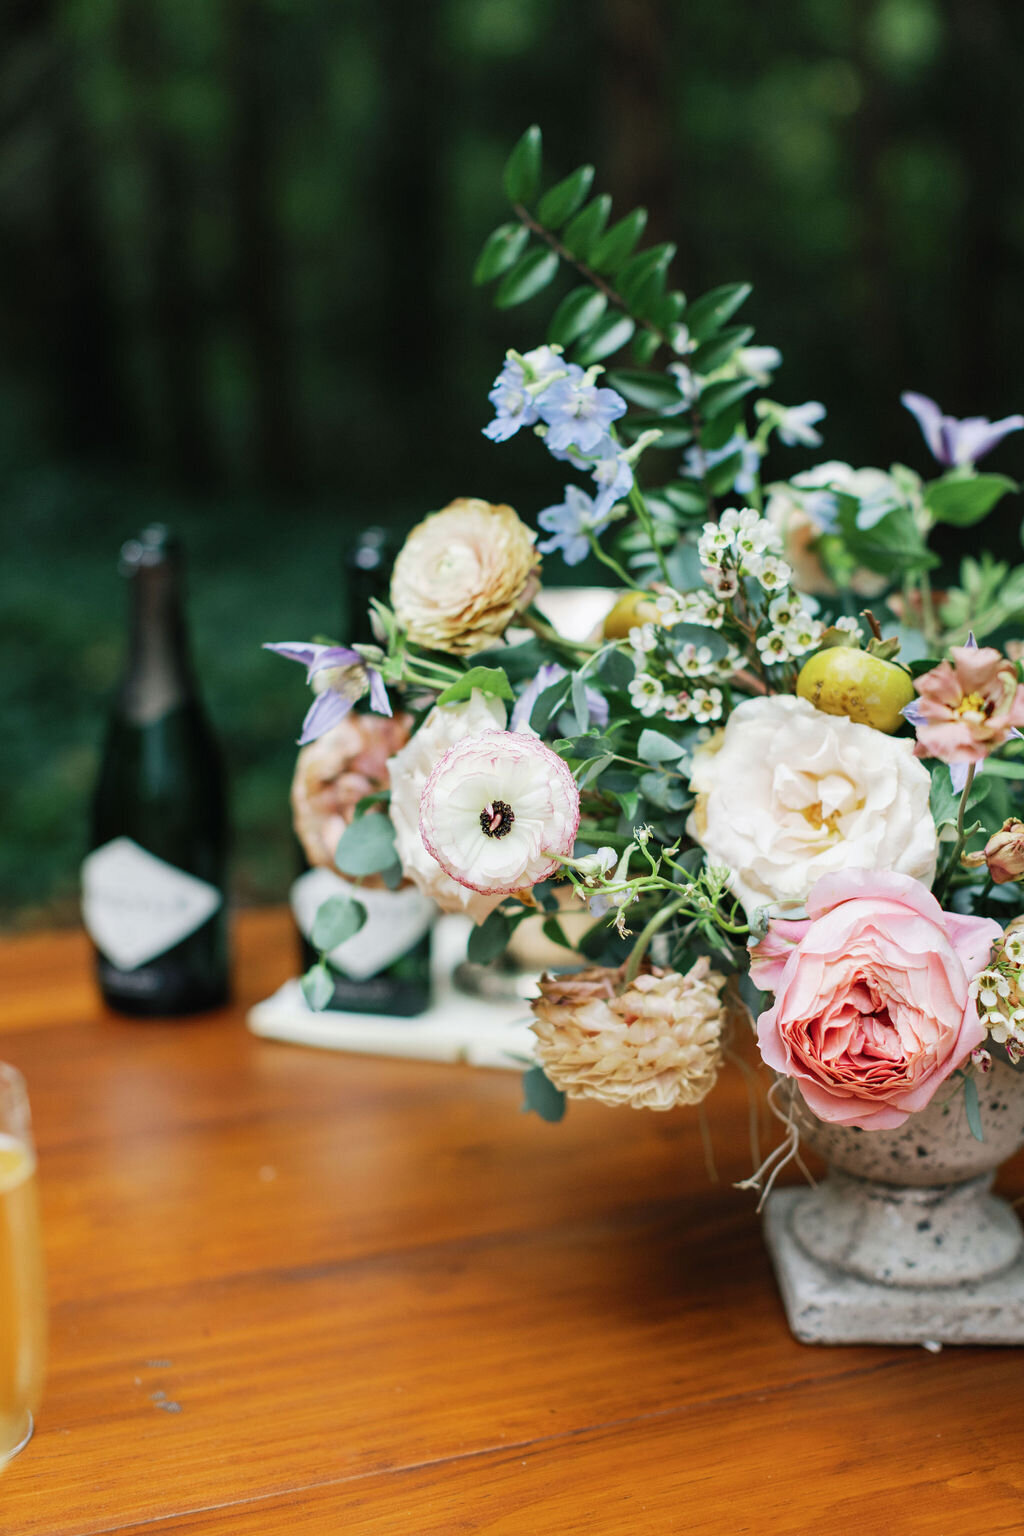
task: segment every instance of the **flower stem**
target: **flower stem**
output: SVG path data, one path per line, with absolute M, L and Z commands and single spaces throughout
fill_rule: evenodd
M 652 518 L 641 490 L 634 481 L 629 493 L 630 504 L 642 526 L 652 549 L 656 557 L 664 579 L 668 585 L 672 587 L 672 579 L 663 553 L 657 541 Z
M 589 538 L 592 550 L 599 560 L 615 573 L 626 587 L 638 591 L 644 590 L 639 584 L 632 579 L 618 562 L 604 551 L 594 535 L 590 533 Z
M 976 771 L 976 764 L 972 763 L 969 767 L 965 784 L 960 799 L 956 828 L 956 840 L 950 855 L 937 882 L 937 888 L 934 893 L 941 904 L 945 897 L 954 872 L 958 868 L 961 855 L 966 844 L 965 825 L 967 804 Z
M 939 643 L 939 628 L 934 605 L 930 579 L 927 571 L 921 571 L 919 579 L 920 583 L 922 633 L 930 650 L 937 648 Z
M 529 610 L 519 615 L 516 622 L 531 630 L 537 636 L 553 646 L 569 654 L 574 660 L 578 660 L 578 653 L 584 653 L 588 658 L 600 648 L 595 644 L 584 641 L 572 641 L 562 636 L 545 620 L 533 610 Z
M 682 896 L 668 903 L 652 916 L 638 937 L 631 954 L 624 973 L 624 984 L 628 986 L 635 980 L 651 940 L 672 916 L 686 904 L 687 897 Z

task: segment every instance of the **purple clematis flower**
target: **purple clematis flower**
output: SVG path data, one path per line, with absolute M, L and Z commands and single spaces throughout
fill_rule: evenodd
M 264 648 L 298 662 L 307 667 L 307 681 L 312 687 L 316 696 L 303 721 L 299 745 L 304 746 L 324 735 L 348 714 L 357 700 L 369 692 L 371 709 L 391 717 L 392 711 L 381 673 L 367 663 L 357 651 L 347 647 L 298 642 L 265 643 Z
M 950 468 L 973 465 L 994 448 L 1008 435 L 1024 427 L 1024 415 L 1014 414 L 996 422 L 980 417 L 959 419 L 943 414 L 939 406 L 930 398 L 914 392 L 904 392 L 900 398 L 903 405 L 913 414 L 934 457 L 943 467 Z
M 542 692 L 568 675 L 567 670 L 558 663 L 543 664 L 515 703 L 508 728 L 513 732 L 528 729 L 533 708 Z M 609 715 L 608 701 L 594 688 L 586 687 L 585 691 L 591 724 L 602 730 L 607 726 Z

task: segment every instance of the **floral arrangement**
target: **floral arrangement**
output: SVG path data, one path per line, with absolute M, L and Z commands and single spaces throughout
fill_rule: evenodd
M 996 1057 L 1017 1066 L 1024 1057 L 1024 942 L 1018 886 L 1024 878 L 1024 823 L 1015 816 L 1024 775 L 1024 691 L 1014 633 L 1024 622 L 1024 568 L 983 552 L 947 570 L 930 545 L 935 528 L 976 526 L 1016 484 L 976 465 L 1024 420 L 953 419 L 920 393 L 901 397 L 921 428 L 923 469 L 807 462 L 822 445 L 823 404 L 782 405 L 768 394 L 783 357 L 735 319 L 751 290 L 737 282 L 690 300 L 669 285 L 672 245 L 640 249 L 643 209 L 610 222 L 610 198 L 590 195 L 594 170 L 585 165 L 541 193 L 541 133 L 528 130 L 504 171 L 513 216 L 487 239 L 475 272 L 505 310 L 531 300 L 568 272 L 573 282 L 525 349 L 509 351 L 489 393 L 493 416 L 483 429 L 496 446 L 526 432 L 557 462 L 563 493 L 528 524 L 509 506 L 460 497 L 413 529 L 395 563 L 389 604 L 374 605 L 375 646 L 273 646 L 305 666 L 315 697 L 305 723 L 293 802 L 309 857 L 354 877 L 413 882 L 442 908 L 472 917 L 471 960 L 497 957 L 524 916 L 543 911 L 547 936 L 565 945 L 565 968 L 543 977 L 533 1008 L 537 1063 L 526 1075 L 527 1104 L 556 1119 L 567 1095 L 660 1110 L 701 1101 L 712 1090 L 739 1020 L 754 1019 L 761 1056 L 822 1119 L 869 1129 L 897 1126 L 943 1090 L 963 1093 L 972 1130 L 983 1136 L 976 1080 Z M 568 638 L 543 616 L 541 581 L 592 556 L 608 571 L 607 618 L 586 642 Z M 359 928 L 359 901 L 337 897 L 317 925 L 323 951 Z M 575 949 L 560 926 L 559 886 L 594 923 Z M 321 1005 L 331 986 L 320 963 L 303 980 L 309 1002 Z

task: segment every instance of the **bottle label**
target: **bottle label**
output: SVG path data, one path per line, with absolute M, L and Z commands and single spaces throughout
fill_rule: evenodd
M 330 869 L 316 868 L 306 872 L 295 881 L 290 891 L 290 901 L 296 924 L 309 941 L 318 909 L 330 896 L 345 895 L 357 900 L 366 910 L 366 922 L 357 933 L 329 952 L 327 959 L 333 968 L 354 981 L 364 981 L 384 970 L 416 945 L 428 931 L 436 915 L 436 906 L 417 889 L 411 886 L 396 891 L 369 889 L 352 885 Z
M 222 904 L 223 896 L 216 887 L 156 857 L 127 837 L 119 837 L 88 854 L 82 865 L 82 912 L 85 928 L 101 953 L 120 970 L 132 971 L 177 945 L 203 925 Z

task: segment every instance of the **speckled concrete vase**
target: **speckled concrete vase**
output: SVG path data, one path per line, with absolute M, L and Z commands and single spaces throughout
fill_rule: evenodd
M 970 1134 L 961 1090 L 952 1085 L 895 1131 L 868 1131 L 822 1123 L 795 1094 L 795 1117 L 802 1139 L 828 1161 L 828 1177 L 815 1188 L 791 1188 L 773 1193 L 766 1205 L 766 1236 L 793 1333 L 807 1343 L 1024 1344 L 1024 1231 L 1011 1207 L 989 1192 L 997 1166 L 1024 1144 L 1024 1076 L 998 1061 L 979 1083 L 983 1143 Z

